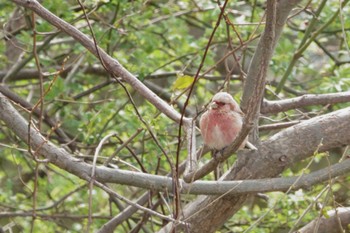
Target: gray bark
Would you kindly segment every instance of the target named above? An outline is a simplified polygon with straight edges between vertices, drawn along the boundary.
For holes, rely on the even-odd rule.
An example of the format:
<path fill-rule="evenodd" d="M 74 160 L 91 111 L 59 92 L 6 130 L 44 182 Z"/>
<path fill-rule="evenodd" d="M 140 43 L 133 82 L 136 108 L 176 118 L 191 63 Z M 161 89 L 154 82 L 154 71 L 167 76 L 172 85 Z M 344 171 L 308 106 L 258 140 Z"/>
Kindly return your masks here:
<path fill-rule="evenodd" d="M 276 134 L 261 144 L 257 151 L 246 151 L 239 154 L 238 159 L 232 170 L 225 175 L 224 180 L 238 180 L 275 177 L 281 173 L 286 168 L 296 162 L 313 155 L 315 151 L 322 152 L 337 147 L 350 144 L 350 108 L 346 108 L 329 114 L 324 115 L 296 125 L 282 131 Z M 249 195 L 244 194 L 233 196 L 201 196 L 184 208 L 184 219 L 191 227 L 189 232 L 213 232 L 240 209 Z"/>
<path fill-rule="evenodd" d="M 297 231 L 297 233 L 315 233 L 313 232 L 322 233 L 335 233 L 344 232 L 345 229 L 348 233 L 350 229 L 348 225 L 350 224 L 350 207 L 339 207 L 341 208 L 337 208 L 334 210 L 328 211 L 328 217 L 326 217 L 322 216 L 314 220 Z"/>

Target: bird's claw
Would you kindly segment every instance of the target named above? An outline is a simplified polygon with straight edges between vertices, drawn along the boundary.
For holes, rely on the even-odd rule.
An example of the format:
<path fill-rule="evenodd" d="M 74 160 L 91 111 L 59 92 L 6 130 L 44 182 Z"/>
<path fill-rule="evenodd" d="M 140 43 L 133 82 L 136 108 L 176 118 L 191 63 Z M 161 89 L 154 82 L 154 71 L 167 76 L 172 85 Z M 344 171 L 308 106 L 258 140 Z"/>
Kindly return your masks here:
<path fill-rule="evenodd" d="M 219 150 L 215 150 L 213 154 L 214 159 L 220 162 L 222 160 L 224 156 L 224 152 L 227 147 L 225 147 Z"/>

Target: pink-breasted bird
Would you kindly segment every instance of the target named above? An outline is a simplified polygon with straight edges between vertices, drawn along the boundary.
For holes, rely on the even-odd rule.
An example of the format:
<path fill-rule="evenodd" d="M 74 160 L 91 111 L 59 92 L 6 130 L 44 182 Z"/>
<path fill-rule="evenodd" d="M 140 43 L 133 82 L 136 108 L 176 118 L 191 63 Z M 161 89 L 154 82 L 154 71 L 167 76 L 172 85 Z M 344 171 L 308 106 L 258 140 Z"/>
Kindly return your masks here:
<path fill-rule="evenodd" d="M 218 92 L 213 98 L 210 104 L 209 108 L 201 117 L 200 122 L 200 126 L 201 132 L 204 142 L 210 149 L 221 150 L 233 143 L 233 142 L 242 128 L 243 122 L 243 113 L 237 103 L 229 93 L 225 92 Z M 240 147 L 243 148 L 246 142 L 244 141 Z"/>

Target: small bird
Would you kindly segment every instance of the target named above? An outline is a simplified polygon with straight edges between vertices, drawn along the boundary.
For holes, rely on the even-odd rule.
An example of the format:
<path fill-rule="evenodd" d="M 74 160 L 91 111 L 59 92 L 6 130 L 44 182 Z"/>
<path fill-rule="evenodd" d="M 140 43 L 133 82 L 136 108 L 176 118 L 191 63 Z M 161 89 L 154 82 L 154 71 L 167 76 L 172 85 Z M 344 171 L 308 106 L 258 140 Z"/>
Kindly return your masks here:
<path fill-rule="evenodd" d="M 232 144 L 242 128 L 243 122 L 243 113 L 240 108 L 238 104 L 231 95 L 226 92 L 218 92 L 213 98 L 209 106 L 209 109 L 201 116 L 200 123 L 200 128 L 204 143 L 206 145 L 211 149 L 218 151 L 222 150 L 221 151 L 231 144 Z M 239 148 L 244 148 L 246 141 L 245 140 Z"/>

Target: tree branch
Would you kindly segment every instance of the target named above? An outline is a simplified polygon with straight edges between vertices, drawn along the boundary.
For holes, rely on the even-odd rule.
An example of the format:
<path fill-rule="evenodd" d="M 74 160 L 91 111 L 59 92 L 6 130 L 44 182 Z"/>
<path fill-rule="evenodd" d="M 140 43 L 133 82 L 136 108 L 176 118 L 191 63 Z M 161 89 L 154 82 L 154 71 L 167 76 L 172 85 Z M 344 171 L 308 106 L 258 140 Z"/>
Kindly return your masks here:
<path fill-rule="evenodd" d="M 321 152 L 337 147 L 350 144 L 350 107 L 310 119 L 281 131 L 262 143 L 258 150 L 254 151 L 242 151 L 238 154 L 238 158 L 232 170 L 225 175 L 221 180 L 234 180 L 259 179 L 276 176 L 296 162 L 306 158 L 311 155 L 316 151 Z M 220 225 L 231 216 L 240 209 L 249 195 L 244 194 L 235 196 L 227 197 L 219 196 L 199 197 L 185 208 L 184 215 L 188 222 L 193 226 L 200 224 L 207 229 L 215 230 L 218 226 L 211 228 L 214 223 Z M 209 218 L 213 219 L 214 215 L 214 220 L 207 224 L 203 219 Z M 196 230 L 191 228 L 191 232 L 196 232 Z M 197 217 L 192 218 L 193 214 Z"/>
<path fill-rule="evenodd" d="M 34 79 L 40 75 L 37 69 L 24 68 L 16 72 L 15 76 L 11 77 L 10 81 L 25 80 L 29 80 Z M 92 66 L 85 66 L 83 65 L 78 67 L 80 68 L 84 74 L 96 74 L 104 77 L 109 73 L 101 66 L 96 65 Z M 145 76 L 144 79 L 149 80 L 155 79 L 156 80 L 173 77 L 176 78 L 179 72 L 183 72 L 180 70 L 176 70 L 172 72 L 158 72 Z M 225 79 L 225 76 L 206 74 L 202 73 L 198 75 L 202 79 L 210 81 L 219 81 Z M 65 77 L 73 70 L 73 64 L 65 64 L 64 70 L 61 70 L 59 74 Z M 59 70 L 63 68 L 58 66 L 54 67 L 44 67 L 46 71 L 42 72 L 44 78 L 57 73 L 50 73 L 46 70 L 52 69 Z M 5 77 L 8 72 L 7 70 L 0 70 L 0 81 Z M 196 75 L 195 73 L 187 72 L 186 71 L 182 74 L 192 76 Z M 229 80 L 238 80 L 237 75 L 232 75 Z M 139 76 L 134 76 L 137 77 Z"/>
<path fill-rule="evenodd" d="M 328 180 L 340 175 L 344 175 L 350 172 L 350 159 L 346 159 L 344 162 L 335 164 L 329 167 L 324 168 L 306 175 L 299 177 L 275 178 L 246 180 L 224 181 L 197 181 L 191 184 L 193 185 L 184 184 L 183 189 L 185 193 L 203 195 L 230 195 L 245 194 L 278 191 L 296 190 L 302 188 L 309 188 L 314 185 Z"/>
<path fill-rule="evenodd" d="M 302 121 L 296 120 L 294 121 L 284 122 L 269 124 L 267 124 L 259 126 L 259 131 L 263 131 L 276 130 L 286 128 L 292 126 L 301 122 Z"/>
<path fill-rule="evenodd" d="M 102 64 L 112 76 L 120 77 L 135 89 L 140 94 L 151 103 L 160 111 L 174 121 L 183 125 L 187 133 L 186 135 L 186 139 L 189 156 L 191 158 L 195 157 L 195 151 L 196 151 L 194 138 L 194 128 L 193 119 L 191 118 L 184 117 L 178 112 L 157 95 L 126 69 L 115 59 L 110 56 L 89 38 L 87 36 L 71 25 L 50 12 L 35 0 L 12 0 L 15 4 L 22 6 L 31 10 L 56 27 L 71 36 L 100 60 Z"/>
<path fill-rule="evenodd" d="M 268 1 L 266 26 L 263 34 L 259 42 L 248 71 L 247 78 L 245 83 L 241 106 L 243 111 L 245 114 L 243 127 L 235 140 L 222 155 L 219 161 L 214 158 L 197 170 L 192 171 L 184 176 L 184 180 L 187 182 L 192 182 L 203 177 L 208 174 L 216 168 L 220 162 L 222 162 L 229 158 L 240 146 L 254 126 L 257 126 L 260 109 L 260 105 L 263 97 L 265 84 L 266 74 L 269 62 L 271 59 L 275 42 L 276 6 L 275 1 Z M 253 141 L 253 143 L 258 143 L 257 134 Z"/>
<path fill-rule="evenodd" d="M 336 112 L 314 118 L 292 127 L 293 129 L 287 129 L 275 135 L 273 142 L 270 139 L 262 143 L 262 155 L 257 151 L 251 155 L 249 150 L 243 156 L 264 160 L 266 156 L 271 158 L 263 163 L 279 163 L 273 166 L 279 170 L 291 163 L 285 164 L 287 161 L 292 161 L 296 154 L 292 154 L 290 158 L 277 155 L 280 150 L 279 146 L 289 139 L 293 144 L 300 138 L 299 133 L 302 131 L 312 132 L 317 131 L 321 134 L 330 134 L 323 139 L 323 145 L 320 149 L 320 151 L 329 149 L 344 144 L 350 144 L 350 107 Z M 208 195 L 231 194 L 238 194 L 288 190 L 293 184 L 295 189 L 309 186 L 349 172 L 350 170 L 350 159 L 343 162 L 300 177 L 246 180 L 224 181 L 197 181 L 189 185 L 182 180 L 182 192 L 195 195 L 204 194 Z M 65 150 L 54 145 L 48 141 L 37 131 L 31 128 L 31 148 L 46 157 L 53 164 L 85 180 L 90 181 L 91 171 L 93 166 L 75 158 Z M 96 181 L 103 182 L 122 184 L 160 191 L 172 190 L 173 186 L 172 179 L 168 177 L 108 168 L 99 165 L 96 169 Z M 6 98 L 0 94 L 0 117 L 12 131 L 24 141 L 28 138 L 28 124 L 22 116 L 11 105 Z M 284 152 L 288 155 L 293 150 L 299 150 L 305 146 L 305 142 L 304 144 L 296 146 L 285 145 Z M 313 151 L 311 150 L 303 156 L 309 156 Z M 318 142 L 312 146 L 313 149 L 317 148 Z M 339 127 L 333 127 L 336 120 Z M 266 150 L 271 147 L 273 150 Z M 322 121 L 322 125 L 317 123 Z M 333 128 L 331 132 L 327 130 Z M 339 134 L 334 134 L 335 130 Z M 347 124 L 347 128 L 343 126 Z"/>
<path fill-rule="evenodd" d="M 58 140 L 62 143 L 67 143 L 70 148 L 74 151 L 75 144 L 65 132 L 59 127 L 59 123 L 54 120 L 45 112 L 43 114 L 43 119 L 46 124 L 51 127 L 58 136 Z M 10 99 L 24 108 L 30 111 L 34 110 L 33 111 L 33 113 L 37 116 L 41 115 L 40 114 L 40 110 L 37 108 L 33 108 L 33 105 L 25 100 L 21 98 L 21 97 L 14 93 L 9 89 L 6 86 L 0 85 L 0 93 L 1 93 Z"/>
<path fill-rule="evenodd" d="M 294 98 L 284 100 L 280 100 L 274 101 L 264 100 L 263 105 L 261 111 L 262 114 L 272 113 L 276 113 L 298 108 L 314 105 L 323 105 L 350 102 L 350 91 L 344 92 L 324 94 L 319 95 L 317 94 L 309 94 Z"/>
<path fill-rule="evenodd" d="M 348 225 L 350 224 L 350 207 L 341 207 L 334 209 L 335 210 L 328 211 L 328 217 L 323 216 L 316 219 L 311 222 L 297 231 L 299 233 L 312 233 L 316 231 L 316 232 L 321 233 L 335 233 L 344 232 L 344 229 L 348 229 Z"/>
<path fill-rule="evenodd" d="M 164 101 L 156 95 L 139 80 L 132 74 L 121 65 L 117 60 L 112 58 L 104 51 L 100 47 L 96 46 L 93 41 L 80 31 L 76 28 L 71 25 L 50 12 L 39 3 L 35 0 L 11 0 L 16 4 L 24 7 L 29 9 L 33 11 L 47 21 L 62 31 L 71 36 L 82 45 L 98 58 L 101 58 L 103 63 L 111 74 L 120 77 L 128 83 L 151 103 L 159 109 L 163 113 L 176 122 L 180 122 L 181 115 L 170 106 Z M 185 124 L 190 124 L 190 119 L 184 117 Z M 97 52 L 96 47 L 98 50 Z"/>

